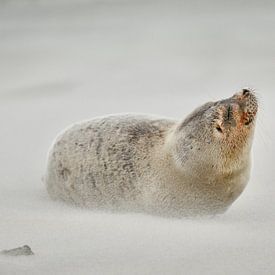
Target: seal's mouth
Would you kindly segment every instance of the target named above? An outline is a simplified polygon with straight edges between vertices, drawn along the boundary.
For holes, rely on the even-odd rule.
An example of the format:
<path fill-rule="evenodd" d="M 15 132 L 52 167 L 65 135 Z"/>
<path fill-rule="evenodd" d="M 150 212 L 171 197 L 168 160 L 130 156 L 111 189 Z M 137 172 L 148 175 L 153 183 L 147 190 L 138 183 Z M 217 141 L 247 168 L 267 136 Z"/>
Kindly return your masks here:
<path fill-rule="evenodd" d="M 258 108 L 257 98 L 252 90 L 246 89 L 242 89 L 242 91 L 237 93 L 230 98 L 221 101 L 219 105 L 219 109 L 220 117 L 219 122 L 216 127 L 218 132 L 223 133 L 224 131 L 232 129 L 232 127 L 248 127 L 253 124 L 255 120 Z"/>

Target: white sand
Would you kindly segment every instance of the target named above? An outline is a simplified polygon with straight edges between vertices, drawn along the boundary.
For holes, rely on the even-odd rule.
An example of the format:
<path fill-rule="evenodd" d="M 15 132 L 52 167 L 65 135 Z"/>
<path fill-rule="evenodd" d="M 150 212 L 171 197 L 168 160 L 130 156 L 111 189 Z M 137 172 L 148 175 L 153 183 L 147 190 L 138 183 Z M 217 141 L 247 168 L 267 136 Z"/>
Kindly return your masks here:
<path fill-rule="evenodd" d="M 0 156 L 0 250 L 12 248 L 28 244 L 34 252 L 34 256 L 9 257 L 0 255 L 0 274 L 197 274 L 275 274 L 275 179 L 274 160 L 275 131 L 274 127 L 275 85 L 275 4 L 270 1 L 243 1 L 237 5 L 229 1 L 190 1 L 140 1 L 134 0 L 82 1 L 24 1 L 0 1 Z M 75 121 L 109 113 L 133 112 L 150 113 L 182 118 L 198 105 L 207 101 L 227 97 L 244 85 L 257 88 L 261 102 L 260 112 L 253 151 L 254 163 L 250 183 L 243 194 L 225 215 L 206 220 L 185 220 L 167 219 L 135 214 L 110 214 L 78 209 L 50 200 L 41 181 L 45 167 L 47 150 L 56 134 L 63 128 Z"/>

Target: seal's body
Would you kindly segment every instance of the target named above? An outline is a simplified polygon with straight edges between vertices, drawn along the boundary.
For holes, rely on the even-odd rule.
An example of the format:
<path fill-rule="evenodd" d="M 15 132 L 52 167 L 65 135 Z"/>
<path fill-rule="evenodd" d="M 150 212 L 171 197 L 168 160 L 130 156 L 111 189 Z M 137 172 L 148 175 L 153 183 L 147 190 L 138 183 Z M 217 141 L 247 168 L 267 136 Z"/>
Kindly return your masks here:
<path fill-rule="evenodd" d="M 184 120 L 179 122 L 173 120 L 133 115 L 115 115 L 98 118 L 76 124 L 69 128 L 57 138 L 49 154 L 46 176 L 45 178 L 49 194 L 54 198 L 59 198 L 81 206 L 100 209 L 135 211 L 164 215 L 178 216 L 212 214 L 224 212 L 241 193 L 248 181 L 250 166 L 250 153 L 257 109 L 257 101 L 253 93 L 246 89 L 226 100 L 207 103 L 197 109 Z"/>

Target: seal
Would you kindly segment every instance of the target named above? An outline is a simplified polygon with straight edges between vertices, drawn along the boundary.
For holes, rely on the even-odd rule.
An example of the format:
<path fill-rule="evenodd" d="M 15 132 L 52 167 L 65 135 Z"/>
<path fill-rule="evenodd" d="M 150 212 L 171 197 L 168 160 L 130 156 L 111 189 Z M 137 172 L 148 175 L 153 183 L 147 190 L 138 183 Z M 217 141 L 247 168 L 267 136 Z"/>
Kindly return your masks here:
<path fill-rule="evenodd" d="M 53 199 L 60 199 L 84 207 L 110 210 L 144 212 L 164 216 L 178 216 L 210 215 L 224 212 L 234 202 L 244 189 L 249 179 L 251 150 L 258 106 L 255 94 L 250 89 L 244 89 L 229 98 L 215 102 L 209 102 L 196 109 L 182 121 L 141 115 L 112 115 L 100 117 L 74 124 L 58 136 L 49 152 L 45 179 L 48 192 Z"/>

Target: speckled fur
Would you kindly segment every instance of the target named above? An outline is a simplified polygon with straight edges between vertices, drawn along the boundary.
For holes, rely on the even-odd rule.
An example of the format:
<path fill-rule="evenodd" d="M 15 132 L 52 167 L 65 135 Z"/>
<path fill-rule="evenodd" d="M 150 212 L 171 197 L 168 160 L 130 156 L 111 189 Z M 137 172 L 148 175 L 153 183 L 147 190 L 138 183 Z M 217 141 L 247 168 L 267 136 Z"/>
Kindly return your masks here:
<path fill-rule="evenodd" d="M 179 216 L 213 214 L 224 212 L 240 194 L 243 190 L 249 178 L 250 162 L 250 153 L 257 109 L 257 102 L 255 97 L 251 92 L 246 99 L 243 91 L 226 100 L 208 103 L 197 109 L 183 121 L 177 121 L 137 115 L 113 115 L 94 119 L 76 124 L 67 129 L 58 137 L 49 153 L 47 169 L 45 179 L 50 197 L 66 200 L 80 206 L 101 209 L 144 212 L 161 215 L 172 216 Z M 218 122 L 223 129 L 222 134 L 218 132 L 215 127 Z M 247 127 L 243 125 L 243 120 L 251 122 Z M 232 104 L 232 108 L 227 108 L 228 104 Z"/>

